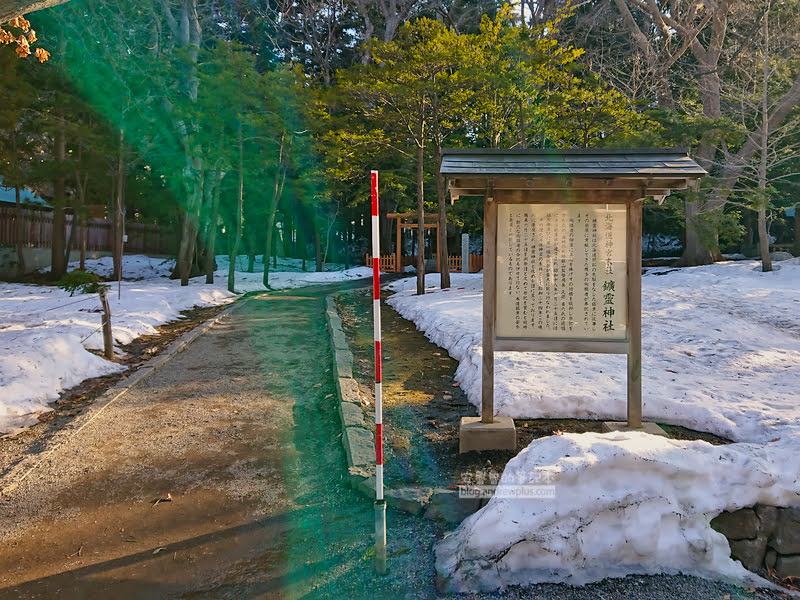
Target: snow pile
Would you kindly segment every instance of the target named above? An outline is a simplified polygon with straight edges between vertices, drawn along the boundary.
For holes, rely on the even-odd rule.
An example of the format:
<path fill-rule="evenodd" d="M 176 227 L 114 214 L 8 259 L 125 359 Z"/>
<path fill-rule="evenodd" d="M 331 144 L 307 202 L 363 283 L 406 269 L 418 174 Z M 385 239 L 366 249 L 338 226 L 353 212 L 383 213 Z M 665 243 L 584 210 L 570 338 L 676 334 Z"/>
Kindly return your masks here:
<path fill-rule="evenodd" d="M 781 506 L 798 502 L 796 490 L 800 468 L 790 452 L 743 445 L 713 446 L 705 442 L 682 442 L 640 433 L 569 434 L 536 440 L 508 464 L 498 485 L 498 494 L 483 509 L 466 519 L 455 533 L 437 545 L 437 571 L 447 577 L 450 592 L 487 591 L 534 582 L 564 582 L 577 585 L 629 574 L 684 573 L 753 581 L 758 579 L 729 557 L 730 552 L 726 538 L 709 527 L 709 521 L 722 510 L 734 510 L 758 503 Z M 501 498 L 504 488 L 542 485 L 543 480 L 556 487 L 554 499 Z M 776 459 L 786 461 L 784 469 L 774 469 Z"/>
<path fill-rule="evenodd" d="M 86 379 L 122 371 L 123 367 L 88 351 L 102 349 L 100 301 L 97 294 L 70 294 L 56 287 L 0 283 L 0 435 L 14 433 L 35 422 L 38 414 L 52 409 L 47 404 L 57 399 L 60 393 Z M 133 255 L 124 257 L 122 282 L 110 284 L 109 299 L 115 343 L 125 345 L 142 335 L 157 333 L 159 325 L 182 318 L 181 312 L 196 306 L 211 306 L 233 302 L 238 296 L 227 291 L 227 257 L 217 257 L 219 269 L 215 274 L 213 285 L 206 285 L 204 276 L 191 279 L 188 286 L 182 287 L 179 281 L 167 278 L 174 266 L 174 261 Z M 287 269 L 270 273 L 271 288 L 280 289 L 370 277 L 373 271 L 364 267 L 346 270 L 302 273 L 300 260 L 279 259 L 278 269 Z M 263 291 L 263 264 L 259 261 L 261 273 L 236 273 L 237 292 Z M 113 270 L 112 258 L 85 261 L 87 269 L 108 278 Z M 236 265 L 246 267 L 246 257 L 240 257 Z"/>
<path fill-rule="evenodd" d="M 776 272 L 763 274 L 755 260 L 683 269 L 651 269 L 643 278 L 643 409 L 646 419 L 714 433 L 739 442 L 719 448 L 702 442 L 678 442 L 644 434 L 566 435 L 536 440 L 507 466 L 500 484 L 505 486 L 546 481 L 556 487 L 556 500 L 524 500 L 495 497 L 437 548 L 437 566 L 454 590 L 493 589 L 516 583 L 559 581 L 580 584 L 612 575 L 682 571 L 707 576 L 752 577 L 730 558 L 726 540 L 709 528 L 709 521 L 720 512 L 763 503 L 781 506 L 800 505 L 800 406 L 800 259 L 784 262 Z M 495 353 L 495 406 L 497 414 L 525 418 L 578 418 L 624 420 L 626 405 L 625 356 L 545 353 Z M 471 402 L 480 409 L 482 276 L 453 274 L 450 290 L 429 289 L 425 296 L 416 296 L 414 280 L 395 281 L 389 303 L 460 362 L 456 375 Z M 438 283 L 438 275 L 431 275 L 428 284 Z"/>

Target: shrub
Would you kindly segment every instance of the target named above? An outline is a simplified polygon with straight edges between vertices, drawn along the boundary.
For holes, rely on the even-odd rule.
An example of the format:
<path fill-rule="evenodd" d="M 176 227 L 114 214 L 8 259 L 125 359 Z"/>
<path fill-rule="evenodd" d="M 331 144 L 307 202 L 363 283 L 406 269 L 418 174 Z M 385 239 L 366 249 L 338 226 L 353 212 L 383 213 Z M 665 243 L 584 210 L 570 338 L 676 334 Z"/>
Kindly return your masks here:
<path fill-rule="evenodd" d="M 70 296 L 73 296 L 76 292 L 81 293 L 97 293 L 101 287 L 108 287 L 100 283 L 100 279 L 97 274 L 79 270 L 73 270 L 65 275 L 58 281 L 56 285 L 63 290 L 70 292 Z"/>

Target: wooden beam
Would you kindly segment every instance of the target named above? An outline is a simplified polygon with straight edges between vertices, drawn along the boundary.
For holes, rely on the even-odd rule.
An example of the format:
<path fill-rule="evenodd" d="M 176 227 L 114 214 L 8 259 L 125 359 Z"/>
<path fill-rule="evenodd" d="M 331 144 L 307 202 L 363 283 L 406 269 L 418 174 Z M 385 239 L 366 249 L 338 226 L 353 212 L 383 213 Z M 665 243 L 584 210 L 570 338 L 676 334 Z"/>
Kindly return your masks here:
<path fill-rule="evenodd" d="M 627 385 L 627 427 L 642 428 L 642 387 L 641 382 L 642 366 L 641 361 L 642 269 L 641 265 L 642 257 L 642 202 L 638 201 L 628 205 L 627 216 L 627 278 L 628 330 L 629 348 L 627 359 L 628 380 Z"/>
<path fill-rule="evenodd" d="M 557 339 L 525 338 L 495 338 L 494 351 L 533 352 L 596 353 L 625 354 L 629 353 L 629 342 L 616 340 Z"/>
<path fill-rule="evenodd" d="M 483 317 L 482 340 L 482 398 L 481 419 L 482 423 L 491 424 L 494 420 L 494 404 L 493 400 L 494 382 L 494 350 L 496 307 L 496 255 L 497 233 L 497 203 L 494 198 L 490 185 L 484 192 L 484 233 L 483 246 L 484 258 L 483 281 Z"/>
<path fill-rule="evenodd" d="M 387 213 L 387 218 L 392 219 L 417 221 L 417 217 L 416 213 Z M 434 221 L 438 220 L 438 216 L 434 214 L 426 214 L 424 217 L 426 221 Z"/>
<path fill-rule="evenodd" d="M 670 177 L 606 177 L 602 176 L 590 177 L 512 177 L 496 176 L 494 189 L 498 191 L 503 190 L 553 190 L 592 189 L 639 190 L 643 187 L 678 189 L 683 189 L 694 183 L 695 178 Z M 487 177 L 457 177 L 449 180 L 448 186 L 451 194 L 460 195 L 481 195 L 486 188 Z"/>
<path fill-rule="evenodd" d="M 628 203 L 633 202 L 641 197 L 641 187 L 637 190 L 608 189 L 564 190 L 495 190 L 495 196 L 497 203 L 520 204 L 544 203 L 549 204 L 601 204 Z"/>
<path fill-rule="evenodd" d="M 400 219 L 396 219 L 396 255 L 397 257 L 395 267 L 395 271 L 399 272 L 403 269 L 401 268 L 402 258 L 402 233 Z"/>

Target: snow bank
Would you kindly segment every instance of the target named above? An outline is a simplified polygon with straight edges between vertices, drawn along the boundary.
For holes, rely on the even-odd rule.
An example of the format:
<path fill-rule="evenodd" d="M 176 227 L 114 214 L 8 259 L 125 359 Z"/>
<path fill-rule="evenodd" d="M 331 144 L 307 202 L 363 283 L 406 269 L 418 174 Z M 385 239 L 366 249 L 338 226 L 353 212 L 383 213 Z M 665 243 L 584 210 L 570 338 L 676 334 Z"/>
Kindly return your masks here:
<path fill-rule="evenodd" d="M 798 464 L 786 450 L 770 451 L 751 445 L 713 446 L 705 442 L 682 442 L 640 433 L 559 435 L 535 441 L 509 462 L 498 485 L 498 496 L 463 522 L 456 532 L 437 545 L 437 571 L 448 578 L 449 592 L 488 591 L 535 582 L 564 582 L 577 585 L 629 574 L 681 573 L 754 581 L 759 579 L 732 560 L 726 538 L 709 527 L 709 521 L 723 510 L 734 510 L 758 503 L 781 506 L 797 503 Z M 556 487 L 555 499 L 500 498 L 504 488 L 542 484 L 543 480 Z M 784 470 L 773 468 L 777 459 L 788 461 Z"/>
<path fill-rule="evenodd" d="M 97 294 L 70 294 L 55 287 L 0 283 L 0 435 L 18 432 L 20 428 L 35 422 L 37 414 L 51 409 L 48 403 L 57 399 L 60 393 L 86 379 L 105 375 L 122 370 L 120 365 L 106 360 L 88 351 L 102 349 L 100 302 Z M 205 277 L 193 278 L 186 287 L 168 278 L 175 261 L 132 255 L 124 257 L 122 286 L 112 283 L 109 293 L 113 335 L 116 344 L 128 344 L 140 335 L 156 333 L 158 326 L 181 318 L 181 312 L 196 306 L 211 306 L 233 302 L 238 296 L 227 291 L 227 257 L 217 257 L 219 269 L 215 274 L 213 285 L 205 285 Z M 346 270 L 331 270 L 319 273 L 302 271 L 302 260 L 278 259 L 278 270 L 270 274 L 271 288 L 280 289 L 370 277 L 373 270 L 363 267 Z M 263 263 L 258 259 L 255 273 L 236 272 L 236 288 L 238 292 L 263 291 Z M 113 270 L 112 258 L 85 261 L 87 269 L 108 278 Z M 246 257 L 239 257 L 237 267 L 246 268 Z"/>
<path fill-rule="evenodd" d="M 775 273 L 762 273 L 755 261 L 722 263 L 705 267 L 649 270 L 643 279 L 643 411 L 646 419 L 714 433 L 740 442 L 719 448 L 702 442 L 678 442 L 644 434 L 566 435 L 536 440 L 506 467 L 500 487 L 545 481 L 556 486 L 556 500 L 493 499 L 437 547 L 437 568 L 456 591 L 549 581 L 581 584 L 616 575 L 681 571 L 709 577 L 754 578 L 731 558 L 726 540 L 709 527 L 709 521 L 720 512 L 763 503 L 781 506 L 800 505 L 800 401 L 800 259 L 781 263 Z M 624 420 L 626 370 L 624 356 L 544 353 L 497 353 L 495 357 L 495 413 L 522 418 L 578 418 Z M 416 296 L 414 280 L 395 281 L 389 303 L 459 361 L 456 377 L 472 403 L 480 409 L 482 276 L 453 274 L 450 290 L 431 289 L 423 296 Z M 438 275 L 431 275 L 428 284 L 438 283 Z"/>

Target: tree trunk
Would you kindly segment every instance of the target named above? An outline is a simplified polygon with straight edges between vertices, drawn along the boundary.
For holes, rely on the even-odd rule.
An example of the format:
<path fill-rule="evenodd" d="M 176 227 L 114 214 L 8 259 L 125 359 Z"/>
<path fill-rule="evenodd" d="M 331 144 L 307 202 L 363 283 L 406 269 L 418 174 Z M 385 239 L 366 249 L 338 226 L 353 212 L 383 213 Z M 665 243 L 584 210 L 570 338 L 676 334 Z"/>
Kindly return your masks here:
<path fill-rule="evenodd" d="M 81 229 L 80 252 L 80 270 L 85 271 L 85 267 L 87 244 L 87 236 L 88 218 L 85 214 L 81 220 Z"/>
<path fill-rule="evenodd" d="M 766 220 L 766 211 L 769 200 L 767 193 L 767 159 L 769 135 L 768 102 L 769 58 L 769 18 L 770 2 L 768 0 L 763 20 L 764 61 L 763 68 L 762 97 L 762 119 L 763 119 L 761 140 L 759 170 L 759 196 L 758 217 L 759 251 L 762 262 L 762 272 L 769 272 L 773 270 L 769 249 L 769 241 Z"/>
<path fill-rule="evenodd" d="M 242 124 L 240 121 L 238 131 L 238 148 L 239 152 L 238 173 L 239 177 L 238 184 L 238 189 L 236 219 L 236 232 L 234 242 L 231 248 L 229 248 L 229 266 L 227 286 L 229 291 L 233 294 L 235 286 L 235 264 L 238 253 L 239 246 L 242 238 L 243 224 L 242 218 L 243 214 L 243 147 Z"/>
<path fill-rule="evenodd" d="M 65 245 L 64 260 L 65 265 L 68 267 L 71 251 L 75 244 L 76 230 L 78 226 L 78 216 L 73 212 L 72 218 L 70 221 L 70 232 L 69 236 Z"/>
<path fill-rule="evenodd" d="M 323 255 L 321 241 L 321 236 L 319 226 L 319 220 L 315 209 L 315 216 L 313 224 L 314 235 L 315 257 L 315 268 L 316 272 L 322 272 L 324 269 Z"/>
<path fill-rule="evenodd" d="M 795 205 L 794 224 L 794 252 L 795 256 L 800 256 L 800 204 Z"/>
<path fill-rule="evenodd" d="M 417 235 L 417 256 L 416 261 L 417 275 L 416 279 L 417 285 L 417 294 L 422 296 L 425 292 L 425 283 L 424 234 L 425 215 L 424 210 L 424 172 L 423 168 L 424 152 L 424 144 L 423 140 L 424 128 L 424 102 L 423 104 L 418 125 L 418 133 L 416 153 L 417 187 L 417 218 L 418 222 Z"/>
<path fill-rule="evenodd" d="M 65 130 L 62 116 L 59 123 L 56 135 L 56 155 L 60 171 L 54 186 L 54 198 L 53 225 L 51 256 L 51 278 L 58 281 L 66 272 L 66 264 L 64 260 L 64 253 L 66 242 L 66 222 L 65 215 L 66 199 L 65 195 L 66 183 L 63 171 L 66 152 L 65 145 Z"/>
<path fill-rule="evenodd" d="M 759 246 L 759 252 L 762 263 L 762 272 L 769 272 L 773 270 L 769 249 L 769 240 L 766 222 L 766 208 L 764 205 L 760 205 L 758 209 L 758 224 Z"/>
<path fill-rule="evenodd" d="M 208 227 L 208 237 L 205 260 L 206 284 L 213 285 L 214 281 L 214 273 L 216 266 L 216 247 L 217 225 L 221 178 L 217 170 L 216 183 L 213 193 L 210 220 Z"/>
<path fill-rule="evenodd" d="M 67 2 L 69 0 L 0 0 L 0 24 L 3 24 L 18 16 L 45 9 Z"/>
<path fill-rule="evenodd" d="M 117 171 L 117 184 L 113 222 L 114 239 L 113 246 L 113 273 L 112 277 L 115 281 L 121 278 L 123 249 L 123 200 L 125 184 L 124 143 L 124 130 L 120 128 L 119 135 L 118 160 Z"/>
<path fill-rule="evenodd" d="M 271 251 L 273 234 L 277 208 L 281 197 L 286 175 L 285 161 L 285 151 L 286 135 L 285 131 L 282 135 L 279 151 L 279 158 L 276 168 L 275 180 L 273 187 L 273 195 L 268 209 L 265 248 L 263 260 L 264 266 L 263 285 L 270 290 L 269 281 L 269 260 Z"/>
<path fill-rule="evenodd" d="M 25 275 L 25 263 L 23 241 L 24 231 L 24 227 L 22 211 L 20 190 L 19 186 L 15 186 L 15 210 L 16 240 L 17 262 L 17 278 L 20 279 Z"/>
<path fill-rule="evenodd" d="M 676 266 L 693 266 L 710 264 L 714 262 L 714 254 L 703 242 L 701 238 L 701 228 L 699 224 L 700 214 L 702 207 L 702 200 L 686 200 L 685 211 L 685 222 L 686 224 L 684 249 L 681 258 L 677 261 Z"/>
<path fill-rule="evenodd" d="M 200 213 L 204 194 L 205 177 L 202 158 L 194 157 L 188 160 L 192 167 L 186 170 L 194 171 L 194 175 L 184 174 L 184 186 L 187 196 L 187 202 L 177 264 L 177 272 L 183 286 L 188 286 L 195 262 L 195 253 L 199 228 Z"/>
<path fill-rule="evenodd" d="M 440 273 L 440 287 L 444 289 L 451 287 L 449 268 L 449 256 L 447 240 L 447 226 L 446 203 L 447 198 L 446 181 L 440 172 L 441 160 L 441 153 L 437 149 L 436 156 L 436 177 L 438 208 L 438 229 L 437 227 Z"/>

